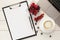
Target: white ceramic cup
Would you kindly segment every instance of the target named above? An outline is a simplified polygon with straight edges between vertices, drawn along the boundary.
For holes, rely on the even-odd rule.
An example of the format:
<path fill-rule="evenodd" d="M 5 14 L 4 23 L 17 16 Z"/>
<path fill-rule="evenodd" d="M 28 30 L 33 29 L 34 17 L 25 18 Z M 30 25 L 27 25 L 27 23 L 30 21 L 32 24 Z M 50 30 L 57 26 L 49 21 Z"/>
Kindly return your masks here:
<path fill-rule="evenodd" d="M 51 18 L 46 16 L 40 21 L 39 25 L 40 29 L 43 33 L 52 33 L 54 31 L 55 27 L 55 21 Z"/>

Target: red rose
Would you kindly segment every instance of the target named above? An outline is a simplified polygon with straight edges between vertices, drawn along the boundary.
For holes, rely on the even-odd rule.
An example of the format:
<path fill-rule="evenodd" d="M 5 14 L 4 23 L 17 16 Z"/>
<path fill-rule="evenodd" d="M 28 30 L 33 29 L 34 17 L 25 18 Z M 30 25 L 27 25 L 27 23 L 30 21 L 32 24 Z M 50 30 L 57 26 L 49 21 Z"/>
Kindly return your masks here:
<path fill-rule="evenodd" d="M 33 19 L 37 22 L 43 18 L 44 17 L 44 13 L 39 16 Z"/>
<path fill-rule="evenodd" d="M 29 9 L 30 13 L 31 13 L 36 16 L 37 12 L 38 13 L 40 9 L 40 7 L 34 3 L 32 3 Z"/>

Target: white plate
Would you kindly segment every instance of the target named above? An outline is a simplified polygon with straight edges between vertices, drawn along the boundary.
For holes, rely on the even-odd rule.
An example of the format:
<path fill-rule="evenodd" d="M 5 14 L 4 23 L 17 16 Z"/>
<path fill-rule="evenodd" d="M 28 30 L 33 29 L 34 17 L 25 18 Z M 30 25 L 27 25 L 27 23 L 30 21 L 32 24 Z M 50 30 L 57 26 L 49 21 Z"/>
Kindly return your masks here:
<path fill-rule="evenodd" d="M 44 13 L 44 16 L 43 19 L 39 21 L 39 26 L 41 31 L 45 33 L 50 33 L 53 32 L 55 28 L 55 23 L 54 20 L 51 18 L 48 15 Z M 45 25 L 47 22 L 51 22 L 51 25 L 46 28 L 47 25 Z M 50 26 L 52 26 L 51 28 Z M 49 29 L 48 27 L 50 27 Z M 48 28 L 48 29 L 47 28 Z"/>

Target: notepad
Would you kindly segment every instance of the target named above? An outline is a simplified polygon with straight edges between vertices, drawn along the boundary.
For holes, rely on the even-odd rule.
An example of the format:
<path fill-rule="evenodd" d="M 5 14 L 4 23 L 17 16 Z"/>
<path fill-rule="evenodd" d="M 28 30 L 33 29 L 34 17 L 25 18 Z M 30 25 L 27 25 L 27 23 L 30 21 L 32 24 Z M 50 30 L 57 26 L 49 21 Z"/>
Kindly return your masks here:
<path fill-rule="evenodd" d="M 8 27 L 12 40 L 19 40 L 31 37 L 36 35 L 36 33 L 34 25 L 31 14 L 29 13 L 28 8 L 28 2 L 26 1 L 22 1 L 24 2 L 21 2 L 11 5 L 1 8 L 3 9 L 3 11 L 6 21 Z"/>

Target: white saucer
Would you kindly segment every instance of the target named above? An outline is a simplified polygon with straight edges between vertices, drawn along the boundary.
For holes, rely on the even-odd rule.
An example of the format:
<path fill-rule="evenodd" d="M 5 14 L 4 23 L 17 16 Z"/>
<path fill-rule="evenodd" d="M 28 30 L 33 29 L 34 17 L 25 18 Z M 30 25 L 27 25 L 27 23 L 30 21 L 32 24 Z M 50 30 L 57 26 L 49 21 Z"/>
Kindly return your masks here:
<path fill-rule="evenodd" d="M 41 31 L 45 33 L 50 33 L 54 31 L 55 28 L 55 23 L 53 19 L 48 16 L 46 14 L 44 14 L 44 18 L 39 22 L 39 26 Z M 50 26 L 48 26 L 49 24 Z M 48 23 L 48 24 L 47 23 Z M 47 24 L 47 25 L 46 24 Z"/>

